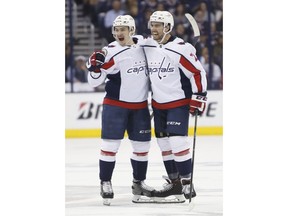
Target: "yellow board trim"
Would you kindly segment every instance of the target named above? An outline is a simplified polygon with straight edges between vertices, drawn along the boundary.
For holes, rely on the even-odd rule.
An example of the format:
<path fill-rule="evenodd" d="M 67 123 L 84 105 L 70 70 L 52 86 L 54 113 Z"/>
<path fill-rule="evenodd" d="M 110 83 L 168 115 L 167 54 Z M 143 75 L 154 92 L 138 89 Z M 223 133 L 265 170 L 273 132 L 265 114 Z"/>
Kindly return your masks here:
<path fill-rule="evenodd" d="M 101 136 L 101 129 L 66 129 L 65 132 L 65 138 L 100 138 Z M 222 126 L 216 127 L 211 127 L 213 126 L 209 127 L 198 127 L 197 130 L 197 135 L 223 135 L 223 128 Z M 192 136 L 194 132 L 194 128 L 192 127 L 190 127 L 188 131 L 188 133 L 191 137 Z M 154 136 L 154 131 L 152 128 L 152 136 Z"/>

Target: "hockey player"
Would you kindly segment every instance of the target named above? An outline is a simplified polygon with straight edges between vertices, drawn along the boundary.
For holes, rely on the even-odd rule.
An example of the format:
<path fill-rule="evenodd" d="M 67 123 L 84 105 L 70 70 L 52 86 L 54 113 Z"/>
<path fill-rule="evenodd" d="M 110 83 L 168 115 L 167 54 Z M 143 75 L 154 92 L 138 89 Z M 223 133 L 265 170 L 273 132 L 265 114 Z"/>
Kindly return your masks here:
<path fill-rule="evenodd" d="M 110 205 L 110 201 L 114 196 L 111 180 L 116 160 L 116 155 L 126 129 L 132 145 L 133 151 L 131 158 L 131 163 L 133 171 L 133 183 L 132 188 L 133 198 L 132 202 L 141 202 L 141 195 L 152 197 L 154 189 L 145 184 L 148 161 L 148 152 L 150 147 L 151 133 L 151 126 L 150 117 L 147 100 L 149 87 L 149 78 L 147 73 L 144 53 L 143 48 L 139 45 L 141 38 L 132 37 L 135 33 L 135 23 L 133 18 L 129 15 L 123 15 L 116 18 L 113 23 L 112 34 L 116 40 L 105 47 L 101 51 L 95 52 L 91 55 L 86 65 L 89 71 L 88 78 L 89 84 L 94 87 L 99 86 L 107 78 L 105 90 L 106 94 L 103 102 L 101 144 L 101 151 L 99 164 L 101 185 L 101 195 L 104 200 L 104 204 Z"/>
<path fill-rule="evenodd" d="M 189 111 L 193 115 L 200 114 L 204 111 L 206 102 L 206 90 L 207 86 L 206 73 L 197 57 L 195 48 L 190 44 L 177 37 L 170 35 L 174 25 L 173 16 L 167 11 L 155 11 L 150 17 L 148 27 L 151 31 L 151 38 L 147 39 L 144 48 L 148 64 L 148 71 L 151 82 L 152 96 L 152 105 L 154 116 L 154 122 L 156 138 L 161 151 L 164 164 L 168 177 L 167 179 L 168 183 L 162 190 L 154 192 L 156 199 L 164 199 L 174 194 L 176 200 L 171 200 L 177 202 L 185 202 L 184 195 L 186 199 L 190 199 L 190 183 L 192 163 L 192 156 L 190 152 L 191 146 L 188 137 Z M 192 197 L 196 196 L 193 184 L 192 186 Z"/>

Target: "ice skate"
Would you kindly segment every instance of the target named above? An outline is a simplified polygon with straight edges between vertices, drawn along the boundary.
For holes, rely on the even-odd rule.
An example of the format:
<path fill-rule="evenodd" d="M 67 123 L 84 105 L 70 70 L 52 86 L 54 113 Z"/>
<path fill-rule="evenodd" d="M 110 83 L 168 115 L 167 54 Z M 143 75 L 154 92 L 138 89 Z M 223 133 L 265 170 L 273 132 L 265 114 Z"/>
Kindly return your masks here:
<path fill-rule="evenodd" d="M 160 203 L 181 203 L 185 202 L 185 199 L 182 192 L 182 185 L 179 179 L 173 180 L 168 179 L 167 177 L 163 176 L 163 177 L 167 182 L 164 186 L 164 188 L 160 190 L 155 191 L 154 196 L 154 198 L 155 202 Z"/>
<path fill-rule="evenodd" d="M 137 203 L 153 203 L 154 201 L 154 199 L 152 198 L 154 195 L 155 189 L 151 187 L 146 185 L 144 182 L 145 181 L 133 181 L 132 190 L 133 195 L 132 202 Z"/>
<path fill-rule="evenodd" d="M 183 178 L 181 179 L 182 187 L 183 187 L 182 191 L 186 199 L 189 199 L 190 197 L 190 178 Z M 192 185 L 192 192 L 191 196 L 192 194 L 191 198 L 197 197 L 196 196 L 196 192 L 195 192 L 193 184 Z"/>
<path fill-rule="evenodd" d="M 101 190 L 100 195 L 102 196 L 103 200 L 103 205 L 108 205 L 108 207 L 111 203 L 111 199 L 115 198 L 114 197 L 114 193 L 112 187 L 112 185 L 110 181 L 102 181 L 101 184 Z"/>

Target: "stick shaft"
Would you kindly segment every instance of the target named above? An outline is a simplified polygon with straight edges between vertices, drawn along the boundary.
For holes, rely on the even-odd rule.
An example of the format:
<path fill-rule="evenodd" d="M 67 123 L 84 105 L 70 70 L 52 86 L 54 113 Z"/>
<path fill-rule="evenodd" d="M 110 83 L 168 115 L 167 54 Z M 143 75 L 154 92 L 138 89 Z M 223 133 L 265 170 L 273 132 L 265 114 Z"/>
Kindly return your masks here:
<path fill-rule="evenodd" d="M 195 150 L 196 142 L 197 125 L 198 110 L 195 111 L 195 116 L 194 131 L 193 141 L 192 156 L 192 166 L 191 170 L 190 185 L 190 189 L 189 204 L 191 201 L 192 193 L 193 181 L 194 165 Z"/>

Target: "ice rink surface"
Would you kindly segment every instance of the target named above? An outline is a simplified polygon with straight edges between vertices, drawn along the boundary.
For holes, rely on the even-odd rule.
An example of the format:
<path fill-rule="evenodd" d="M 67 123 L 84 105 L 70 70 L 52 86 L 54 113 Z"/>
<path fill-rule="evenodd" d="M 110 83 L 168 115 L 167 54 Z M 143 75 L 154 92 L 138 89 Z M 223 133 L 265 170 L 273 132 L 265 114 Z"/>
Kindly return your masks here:
<path fill-rule="evenodd" d="M 100 194 L 100 187 L 98 162 L 99 158 L 99 145 L 102 139 L 66 139 L 66 148 L 65 155 L 66 167 L 65 171 L 66 177 L 66 209 L 66 216 L 114 216 L 129 215 L 140 216 L 144 215 L 163 216 L 183 216 L 188 215 L 211 216 L 218 216 L 223 215 L 223 143 L 222 136 L 198 136 L 196 139 L 196 144 L 193 182 L 197 195 L 189 206 L 188 199 L 185 203 L 177 204 L 136 204 L 131 202 L 132 194 L 131 188 L 132 180 L 132 169 L 130 163 L 131 145 L 128 139 L 123 140 L 117 155 L 116 164 L 112 180 L 113 189 L 115 195 L 110 206 L 103 206 Z M 156 143 L 156 139 L 152 138 L 149 161 L 146 184 L 160 190 L 165 182 L 161 175 L 166 175 L 159 148 Z M 194 139 L 190 136 L 191 144 Z"/>

